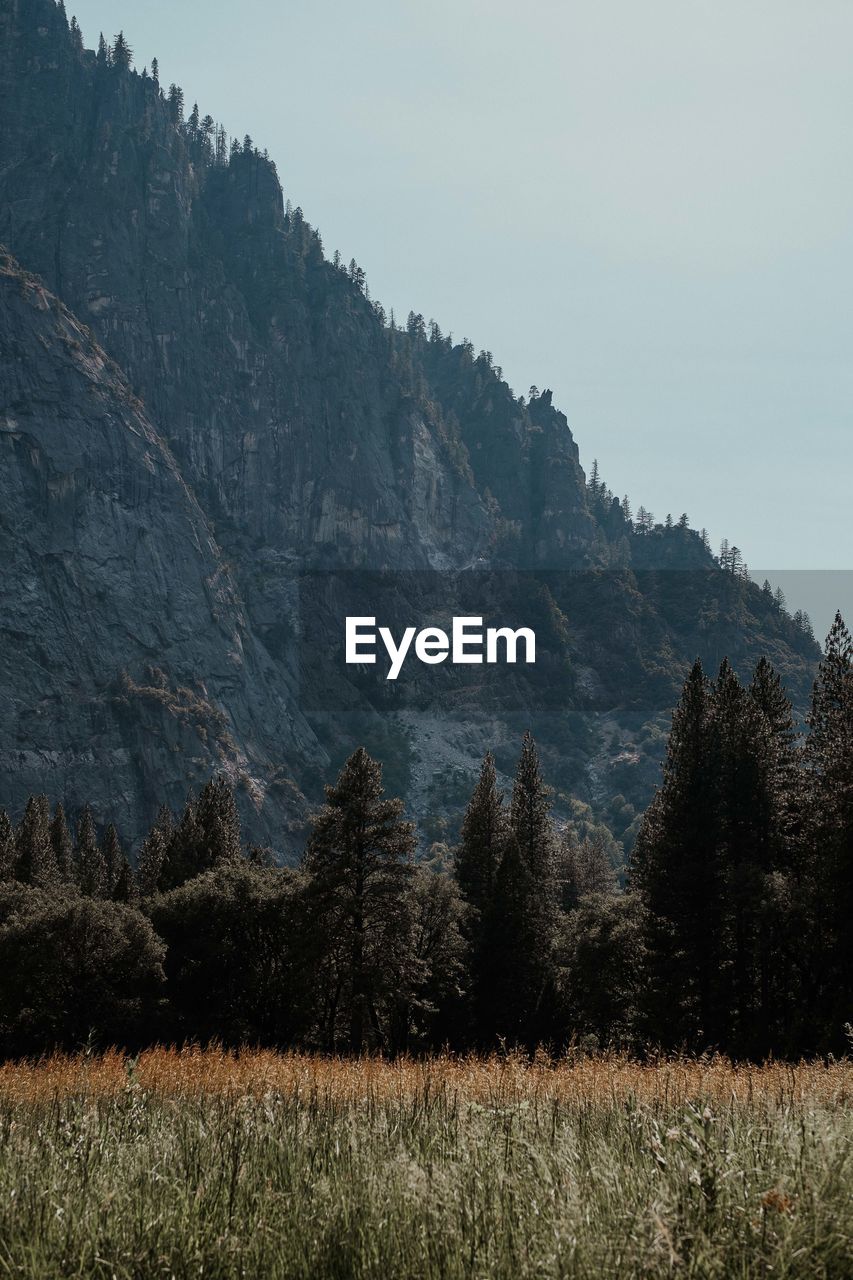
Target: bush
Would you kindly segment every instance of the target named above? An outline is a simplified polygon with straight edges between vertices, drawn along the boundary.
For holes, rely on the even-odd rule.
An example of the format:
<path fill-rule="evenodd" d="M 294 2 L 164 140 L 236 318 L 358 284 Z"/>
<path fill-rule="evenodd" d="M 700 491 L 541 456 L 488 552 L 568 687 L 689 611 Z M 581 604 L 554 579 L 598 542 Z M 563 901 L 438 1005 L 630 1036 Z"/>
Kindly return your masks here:
<path fill-rule="evenodd" d="M 169 1008 L 168 1033 L 180 1039 L 206 1043 L 215 1039 L 229 1045 L 281 1043 L 291 1037 L 296 1016 L 293 980 L 293 901 L 297 874 L 243 863 L 214 869 L 151 901 L 147 907 L 155 928 L 167 944 L 166 967 Z"/>
<path fill-rule="evenodd" d="M 135 1045 L 150 1034 L 162 990 L 164 949 L 147 919 L 135 910 L 124 905 L 86 898 L 65 887 L 60 895 L 19 885 L 0 886 L 0 973 L 0 1044 L 7 1056 L 38 1053 L 55 1048 L 76 1048 L 94 1038 L 101 1044 Z"/>

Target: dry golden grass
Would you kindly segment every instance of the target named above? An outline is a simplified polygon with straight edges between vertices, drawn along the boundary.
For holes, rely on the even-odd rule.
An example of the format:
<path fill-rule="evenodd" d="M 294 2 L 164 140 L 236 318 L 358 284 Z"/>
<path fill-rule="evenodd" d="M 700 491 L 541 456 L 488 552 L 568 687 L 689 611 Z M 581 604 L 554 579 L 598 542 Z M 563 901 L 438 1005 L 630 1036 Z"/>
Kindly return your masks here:
<path fill-rule="evenodd" d="M 720 1106 L 758 1102 L 783 1106 L 802 1103 L 840 1109 L 853 1100 L 853 1061 L 847 1060 L 790 1064 L 771 1062 L 761 1066 L 736 1065 L 724 1057 L 667 1059 L 643 1063 L 622 1055 L 552 1059 L 540 1054 L 532 1061 L 519 1054 L 483 1058 L 442 1055 L 423 1060 L 403 1058 L 392 1062 L 371 1056 L 360 1060 L 250 1049 L 232 1053 L 216 1047 L 156 1048 L 132 1058 L 114 1049 L 99 1056 L 53 1056 L 39 1061 L 0 1064 L 0 1101 L 18 1105 L 81 1096 L 111 1098 L 126 1090 L 129 1080 L 142 1091 L 167 1098 L 211 1096 L 262 1096 L 271 1093 L 288 1098 L 310 1098 L 342 1104 L 401 1102 L 442 1097 L 448 1101 L 494 1106 L 528 1103 L 611 1106 L 627 1102 L 653 1107 L 678 1107 L 698 1098 Z"/>

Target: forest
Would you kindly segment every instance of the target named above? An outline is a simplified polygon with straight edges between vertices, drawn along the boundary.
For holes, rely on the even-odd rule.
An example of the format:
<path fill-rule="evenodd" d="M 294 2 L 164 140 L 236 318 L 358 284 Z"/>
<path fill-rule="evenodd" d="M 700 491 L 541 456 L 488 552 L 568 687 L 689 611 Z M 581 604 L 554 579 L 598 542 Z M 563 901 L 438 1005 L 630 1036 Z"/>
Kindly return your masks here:
<path fill-rule="evenodd" d="M 17 825 L 0 810 L 0 1050 L 6 1058 L 114 1045 L 132 1050 L 156 1043 L 212 1043 L 394 1056 L 440 1050 L 620 1049 L 636 1053 L 721 1051 L 741 1061 L 845 1052 L 853 1004 L 850 920 L 853 909 L 853 641 L 839 614 L 817 675 L 805 735 L 801 735 L 781 679 L 764 658 L 744 685 L 726 660 L 713 680 L 695 663 L 675 711 L 660 786 L 646 813 L 627 867 L 614 867 L 603 842 L 555 819 L 534 740 L 524 734 L 511 796 L 501 794 L 491 753 L 485 757 L 454 847 L 436 843 L 418 859 L 416 833 L 399 800 L 384 795 L 381 765 L 361 747 L 352 754 L 315 815 L 299 868 L 277 867 L 266 849 L 244 846 L 232 787 L 223 775 L 212 779 L 178 816 L 164 806 L 131 864 L 114 824 L 100 829 L 88 805 L 71 824 L 61 805 L 33 795 Z"/>

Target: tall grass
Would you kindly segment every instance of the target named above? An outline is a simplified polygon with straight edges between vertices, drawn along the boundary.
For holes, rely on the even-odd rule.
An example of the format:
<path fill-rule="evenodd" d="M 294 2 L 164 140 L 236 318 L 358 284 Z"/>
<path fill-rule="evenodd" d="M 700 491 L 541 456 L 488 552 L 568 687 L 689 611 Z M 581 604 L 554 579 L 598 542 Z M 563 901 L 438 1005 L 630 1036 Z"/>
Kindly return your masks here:
<path fill-rule="evenodd" d="M 620 1057 L 529 1063 L 521 1058 L 345 1061 L 290 1054 L 155 1050 L 132 1061 L 117 1053 L 0 1067 L 0 1276 L 333 1278 L 580 1277 L 853 1277 L 853 1065 L 845 1063 L 739 1068 L 722 1059 L 641 1064 Z"/>

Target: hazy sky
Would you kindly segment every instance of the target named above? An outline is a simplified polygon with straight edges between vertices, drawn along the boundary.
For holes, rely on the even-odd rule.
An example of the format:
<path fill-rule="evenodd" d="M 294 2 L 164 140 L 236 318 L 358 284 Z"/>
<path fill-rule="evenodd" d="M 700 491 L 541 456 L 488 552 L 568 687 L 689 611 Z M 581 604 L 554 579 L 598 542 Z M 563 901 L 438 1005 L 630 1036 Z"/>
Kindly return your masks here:
<path fill-rule="evenodd" d="M 365 268 L 372 294 L 404 318 L 411 308 L 492 353 L 517 392 L 550 386 L 572 425 L 586 470 L 595 456 L 610 487 L 662 517 L 669 511 L 740 545 L 750 566 L 784 569 L 851 569 L 849 504 L 853 469 L 853 3 L 849 0 L 584 0 L 428 0 L 244 0 L 238 5 L 211 0 L 68 0 L 90 45 L 123 27 L 141 65 L 158 55 L 161 75 L 240 137 L 247 132 L 275 158 L 286 193 L 319 229 L 329 254 L 336 248 Z"/>

